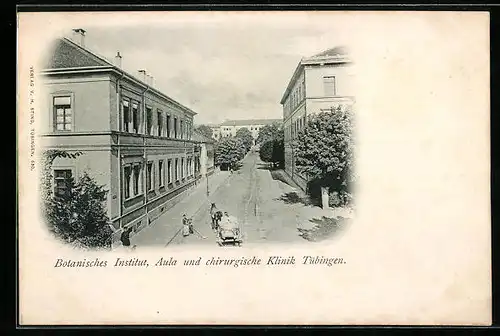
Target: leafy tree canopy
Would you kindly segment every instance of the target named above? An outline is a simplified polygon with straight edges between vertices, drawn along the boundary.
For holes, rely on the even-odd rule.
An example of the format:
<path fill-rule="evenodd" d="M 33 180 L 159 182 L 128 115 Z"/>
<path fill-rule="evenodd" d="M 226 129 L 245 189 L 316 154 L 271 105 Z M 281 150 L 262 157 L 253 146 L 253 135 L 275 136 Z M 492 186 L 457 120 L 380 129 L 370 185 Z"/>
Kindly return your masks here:
<path fill-rule="evenodd" d="M 266 125 L 262 127 L 259 131 L 258 138 L 257 136 L 256 143 L 259 144 L 263 145 L 262 144 L 268 141 L 280 138 L 282 138 L 284 133 L 282 126 L 278 123 L 277 124 L 276 122 L 269 125 Z"/>
<path fill-rule="evenodd" d="M 244 127 L 239 129 L 238 130 L 236 133 L 236 137 L 241 139 L 246 149 L 246 151 L 249 151 L 253 144 L 253 139 L 254 141 L 252 134 L 248 128 Z"/>
<path fill-rule="evenodd" d="M 233 166 L 244 157 L 246 153 L 246 149 L 244 143 L 240 138 L 234 137 L 228 137 L 220 140 L 217 144 L 215 150 L 215 164 L 221 166 Z"/>
<path fill-rule="evenodd" d="M 209 138 L 212 138 L 213 134 L 213 131 L 209 126 L 205 125 L 201 125 L 197 127 L 196 126 L 196 130 L 200 133 L 204 135 Z"/>
<path fill-rule="evenodd" d="M 297 139 L 293 143 L 296 160 L 297 169 L 311 179 L 318 181 L 320 185 L 331 188 L 336 191 L 344 191 L 348 189 L 350 183 L 354 181 L 353 168 L 354 142 L 353 135 L 353 114 L 351 108 L 341 109 L 340 107 L 331 111 L 325 112 L 310 116 L 307 127 L 299 133 Z"/>
<path fill-rule="evenodd" d="M 273 148 L 274 142 L 271 140 L 262 144 L 259 151 L 260 159 L 265 162 L 271 162 L 272 160 Z"/>

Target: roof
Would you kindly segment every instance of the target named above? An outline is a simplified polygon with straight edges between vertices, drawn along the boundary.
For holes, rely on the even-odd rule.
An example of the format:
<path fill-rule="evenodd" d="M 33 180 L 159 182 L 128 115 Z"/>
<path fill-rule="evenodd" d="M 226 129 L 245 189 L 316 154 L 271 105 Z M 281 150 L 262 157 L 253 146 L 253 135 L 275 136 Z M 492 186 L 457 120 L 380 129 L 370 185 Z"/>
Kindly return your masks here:
<path fill-rule="evenodd" d="M 71 68 L 75 68 L 88 70 L 92 68 L 99 68 L 102 70 L 113 70 L 125 75 L 132 80 L 147 88 L 151 91 L 162 97 L 181 108 L 192 115 L 198 114 L 167 95 L 126 71 L 118 67 L 105 58 L 74 42 L 68 38 L 64 37 L 62 38 L 58 38 L 52 45 L 44 63 L 44 72 L 57 71 L 63 71 Z"/>
<path fill-rule="evenodd" d="M 44 62 L 45 68 L 51 69 L 70 68 L 82 67 L 105 66 L 114 65 L 105 59 L 93 53 L 87 52 L 81 52 L 83 48 L 73 43 L 68 43 L 68 39 L 57 39 L 52 45 L 48 57 Z"/>
<path fill-rule="evenodd" d="M 214 143 L 215 141 L 214 139 L 210 138 L 207 137 L 196 130 L 193 130 L 192 139 L 197 142 L 208 143 Z"/>
<path fill-rule="evenodd" d="M 343 56 L 348 55 L 348 52 L 346 47 L 344 46 L 336 46 L 338 47 L 331 48 L 324 51 L 313 56 L 312 57 L 312 58 L 316 57 L 333 56 L 338 55 Z"/>
<path fill-rule="evenodd" d="M 280 123 L 282 122 L 282 119 L 250 119 L 246 120 L 227 120 L 220 124 L 220 126 L 237 126 L 256 125 L 265 125 L 275 123 L 275 122 Z"/>
<path fill-rule="evenodd" d="M 305 65 L 316 65 L 333 64 L 337 64 L 350 63 L 349 53 L 347 47 L 343 46 L 337 46 L 324 51 L 309 57 L 304 57 L 299 61 L 295 70 L 280 101 L 280 104 L 284 104 L 285 100 L 292 88 L 297 78 L 302 71 Z"/>

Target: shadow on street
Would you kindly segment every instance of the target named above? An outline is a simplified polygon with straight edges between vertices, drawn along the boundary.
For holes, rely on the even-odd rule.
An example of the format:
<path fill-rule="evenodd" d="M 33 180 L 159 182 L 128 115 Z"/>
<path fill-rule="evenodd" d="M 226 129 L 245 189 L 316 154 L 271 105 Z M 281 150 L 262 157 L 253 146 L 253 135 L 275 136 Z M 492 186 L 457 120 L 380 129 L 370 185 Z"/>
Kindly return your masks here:
<path fill-rule="evenodd" d="M 276 200 L 282 201 L 286 204 L 296 204 L 300 203 L 307 206 L 314 204 L 306 197 L 302 197 L 297 194 L 298 193 L 291 191 L 293 192 L 289 192 L 282 195 L 278 198 Z"/>
<path fill-rule="evenodd" d="M 312 242 L 317 242 L 325 240 L 331 238 L 337 234 L 345 228 L 349 219 L 340 216 L 336 218 L 329 218 L 324 216 L 320 219 L 316 218 L 311 219 L 310 222 L 315 224 L 314 228 L 310 230 L 298 229 L 302 238 Z"/>

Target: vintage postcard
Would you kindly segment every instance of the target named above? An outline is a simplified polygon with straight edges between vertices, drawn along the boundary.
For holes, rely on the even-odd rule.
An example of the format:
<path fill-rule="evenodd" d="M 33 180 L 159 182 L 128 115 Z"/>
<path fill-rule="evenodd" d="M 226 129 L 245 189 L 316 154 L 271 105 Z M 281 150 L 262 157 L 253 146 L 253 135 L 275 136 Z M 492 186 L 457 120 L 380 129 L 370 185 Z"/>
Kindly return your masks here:
<path fill-rule="evenodd" d="M 244 11 L 134 12 L 24 12 L 18 12 L 18 47 L 19 325 L 170 325 L 174 324 L 491 325 L 491 289 L 489 99 L 489 15 L 485 12 Z"/>

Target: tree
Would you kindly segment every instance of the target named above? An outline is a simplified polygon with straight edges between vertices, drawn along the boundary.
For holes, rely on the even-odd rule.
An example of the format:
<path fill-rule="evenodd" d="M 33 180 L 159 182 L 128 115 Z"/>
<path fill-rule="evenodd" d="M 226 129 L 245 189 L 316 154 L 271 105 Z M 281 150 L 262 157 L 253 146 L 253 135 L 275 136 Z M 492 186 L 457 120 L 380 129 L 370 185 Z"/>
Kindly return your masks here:
<path fill-rule="evenodd" d="M 244 127 L 239 129 L 238 130 L 236 133 L 236 137 L 241 139 L 245 147 L 247 153 L 249 151 L 253 144 L 253 139 L 254 141 L 252 134 L 248 128 Z"/>
<path fill-rule="evenodd" d="M 267 141 L 260 146 L 259 155 L 261 160 L 265 162 L 272 162 L 273 150 L 274 145 L 274 141 L 270 140 L 268 141 Z"/>
<path fill-rule="evenodd" d="M 196 126 L 196 130 L 200 133 L 204 135 L 209 138 L 212 138 L 213 134 L 213 131 L 209 126 L 205 125 L 201 125 L 197 127 Z"/>
<path fill-rule="evenodd" d="M 80 152 L 70 153 L 65 151 L 59 150 L 47 150 L 42 153 L 42 158 L 41 187 L 42 201 L 45 202 L 49 200 L 52 196 L 52 178 L 53 180 L 52 171 L 52 164 L 56 158 L 70 158 L 74 159 L 78 157 L 84 153 Z"/>
<path fill-rule="evenodd" d="M 273 140 L 273 144 L 272 159 L 273 164 L 282 167 L 284 164 L 285 159 L 284 150 L 284 139 L 282 138 L 278 138 Z"/>
<path fill-rule="evenodd" d="M 330 111 L 311 116 L 305 129 L 299 133 L 297 139 L 293 143 L 296 161 L 297 170 L 310 179 L 310 193 L 317 192 L 317 187 L 321 188 L 323 209 L 329 206 L 328 196 L 330 191 L 336 193 L 340 200 L 340 205 L 345 205 L 351 198 L 350 189 L 354 181 L 353 164 L 354 149 L 353 128 L 353 114 L 350 108 L 343 109 L 339 107 Z"/>
<path fill-rule="evenodd" d="M 263 126 L 259 131 L 258 138 L 257 136 L 256 143 L 261 145 L 270 140 L 271 140 L 283 137 L 284 132 L 280 124 L 275 122 L 271 124 Z"/>
<path fill-rule="evenodd" d="M 245 146 L 240 138 L 232 137 L 228 137 L 220 140 L 217 144 L 215 150 L 215 164 L 221 167 L 221 169 L 233 167 L 234 168 L 237 162 L 239 162 L 245 156 L 246 152 Z"/>
<path fill-rule="evenodd" d="M 69 153 L 62 151 L 49 151 L 44 154 L 44 169 L 41 181 L 44 194 L 42 201 L 42 209 L 50 231 L 59 239 L 63 241 L 79 247 L 90 248 L 95 248 L 110 247 L 111 243 L 112 231 L 108 223 L 108 219 L 106 214 L 105 205 L 107 191 L 101 186 L 96 183 L 85 171 L 77 182 L 71 177 L 66 182 L 67 192 L 61 195 L 53 195 L 51 190 L 52 181 L 51 172 L 51 166 L 54 160 L 59 157 L 75 158 L 82 153 Z"/>
<path fill-rule="evenodd" d="M 284 163 L 284 138 L 277 138 L 275 139 L 269 140 L 265 142 L 261 145 L 259 153 L 260 155 L 260 159 L 265 162 L 270 162 L 273 166 L 282 166 Z"/>

